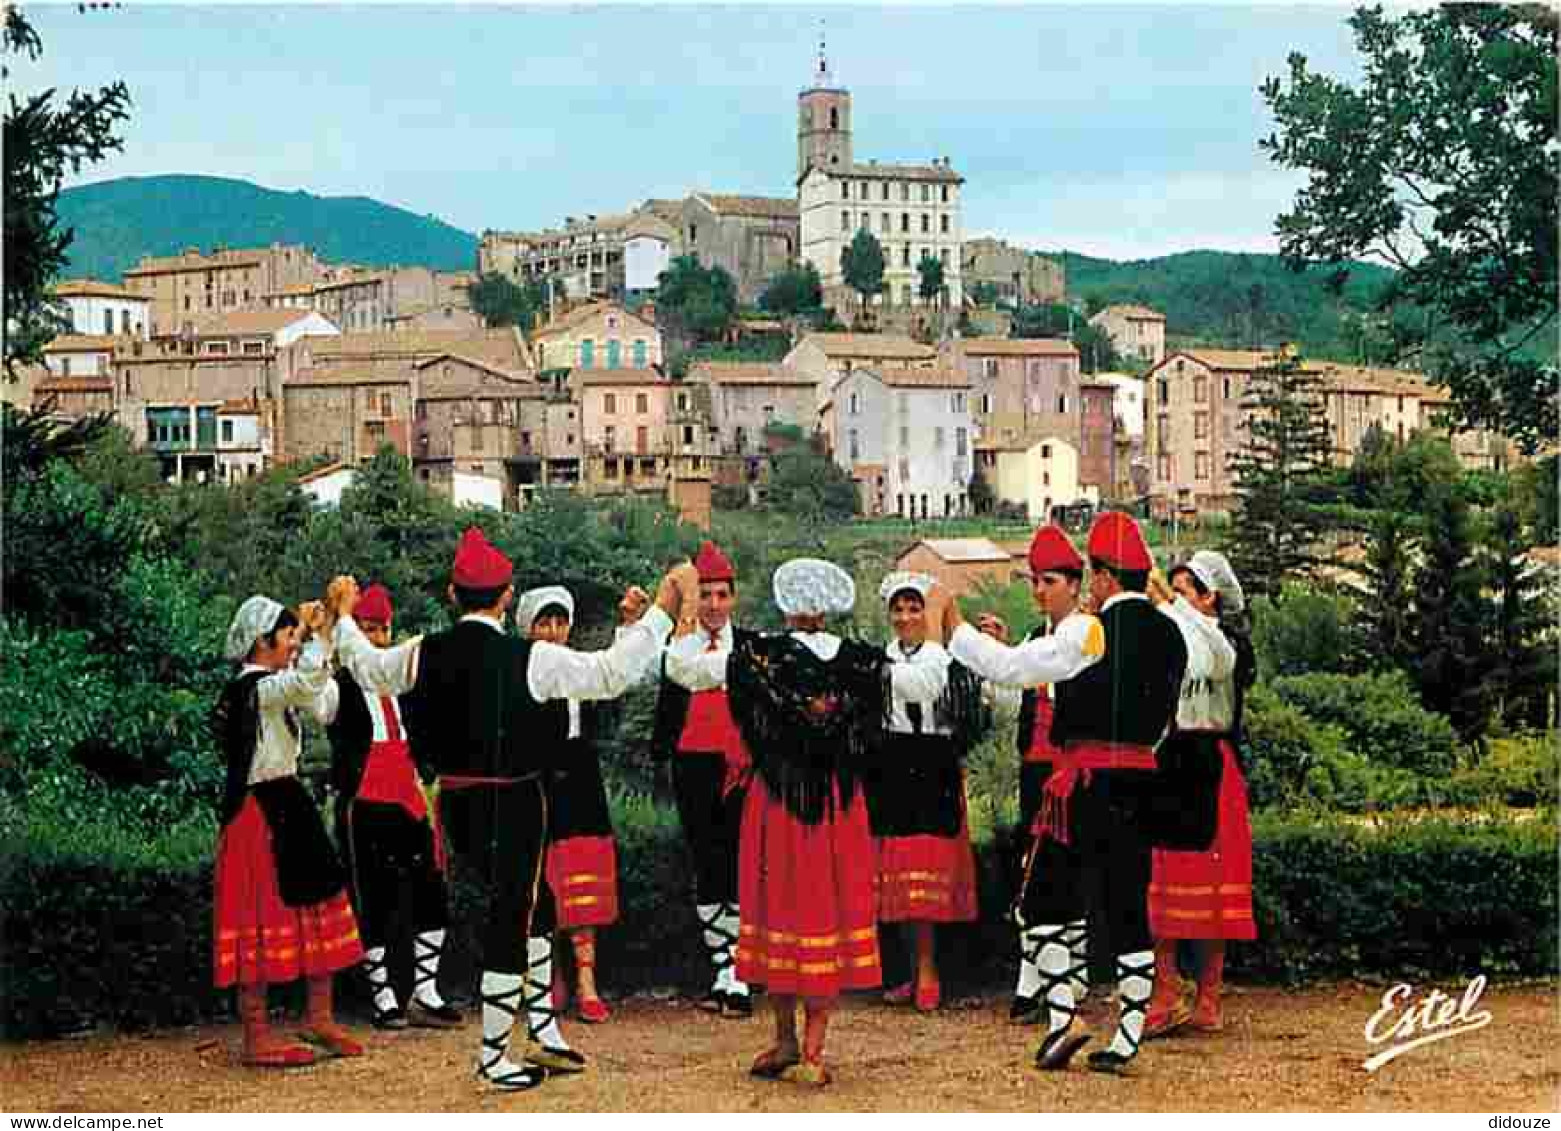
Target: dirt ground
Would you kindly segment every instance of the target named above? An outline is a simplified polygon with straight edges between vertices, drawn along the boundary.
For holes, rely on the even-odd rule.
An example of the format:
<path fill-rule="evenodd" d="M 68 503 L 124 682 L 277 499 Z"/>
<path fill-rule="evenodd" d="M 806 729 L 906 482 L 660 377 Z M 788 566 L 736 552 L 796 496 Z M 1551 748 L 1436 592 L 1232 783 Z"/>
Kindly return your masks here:
<path fill-rule="evenodd" d="M 476 1021 L 459 1031 L 368 1032 L 369 1055 L 280 1072 L 246 1069 L 237 1064 L 238 1027 L 213 1026 L 142 1037 L 96 1036 L 74 1041 L 0 1045 L 0 1107 L 12 1112 L 418 1111 L 671 1112 L 1231 1110 L 1555 1112 L 1561 1102 L 1561 1022 L 1555 986 L 1491 987 L 1478 1004 L 1492 1015 L 1485 1028 L 1414 1049 L 1369 1075 L 1360 1063 L 1380 1047 L 1367 1046 L 1363 1027 L 1380 1006 L 1383 988 L 1348 984 L 1289 992 L 1271 988 L 1231 989 L 1224 1033 L 1151 1041 L 1126 1080 L 1085 1071 L 1082 1054 L 1067 1073 L 1041 1073 L 1030 1065 L 1040 1030 L 1008 1024 L 1005 999 L 955 1001 L 932 1016 L 858 997 L 845 1003 L 829 1036 L 834 1083 L 821 1091 L 749 1078 L 745 1068 L 771 1034 L 765 1010 L 746 1022 L 709 1017 L 680 999 L 637 998 L 616 1003 L 613 1019 L 601 1026 L 567 1025 L 569 1038 L 592 1059 L 586 1075 L 556 1079 L 527 1094 L 494 1094 L 472 1079 Z"/>

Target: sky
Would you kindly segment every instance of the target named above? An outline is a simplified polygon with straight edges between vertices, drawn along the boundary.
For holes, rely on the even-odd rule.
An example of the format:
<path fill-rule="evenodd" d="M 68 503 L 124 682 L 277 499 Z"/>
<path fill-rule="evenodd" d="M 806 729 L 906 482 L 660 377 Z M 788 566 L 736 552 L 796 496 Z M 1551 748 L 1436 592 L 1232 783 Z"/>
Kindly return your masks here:
<path fill-rule="evenodd" d="M 122 151 L 68 179 L 67 184 L 169 172 L 242 178 L 272 189 L 375 198 L 470 230 L 560 227 L 565 217 L 625 211 L 649 197 L 679 198 L 693 191 L 792 196 L 796 176 L 796 95 L 810 82 L 822 28 L 836 84 L 851 91 L 856 160 L 923 162 L 946 155 L 964 178 L 964 236 L 994 235 L 1025 247 L 1133 260 L 1199 248 L 1275 252 L 1274 223 L 1303 179 L 1272 164 L 1256 143 L 1274 128 L 1258 88 L 1265 77 L 1286 74 L 1291 51 L 1339 78 L 1359 77 L 1346 6 L 1339 4 L 860 4 L 539 6 L 427 4 L 154 5 L 128 0 L 117 10 L 79 12 L 75 4 L 25 6 L 45 45 L 41 61 L 13 67 L 12 89 L 95 87 L 123 78 L 134 100 Z"/>

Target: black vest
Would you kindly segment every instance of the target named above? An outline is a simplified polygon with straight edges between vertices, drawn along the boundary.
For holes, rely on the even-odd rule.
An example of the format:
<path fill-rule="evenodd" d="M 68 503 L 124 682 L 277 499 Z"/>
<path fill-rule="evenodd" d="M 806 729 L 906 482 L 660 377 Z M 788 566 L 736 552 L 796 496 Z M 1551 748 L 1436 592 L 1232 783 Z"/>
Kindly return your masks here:
<path fill-rule="evenodd" d="M 548 720 L 529 690 L 527 677 L 532 644 L 477 621 L 461 621 L 452 629 L 423 638 L 416 685 L 402 699 L 404 721 L 419 762 L 439 774 L 484 777 L 520 777 L 545 768 L 550 749 Z"/>
<path fill-rule="evenodd" d="M 1186 647 L 1178 626 L 1146 599 L 1130 598 L 1118 601 L 1099 616 L 1106 646 L 1103 658 L 1072 679 L 1054 684 L 1055 708 L 1051 737 L 1054 744 L 1085 740 L 1155 746 L 1174 720 L 1187 661 Z"/>
<path fill-rule="evenodd" d="M 686 722 L 692 693 L 665 675 L 665 654 L 660 662 L 660 686 L 654 715 L 651 750 L 654 760 L 669 760 L 675 753 Z M 752 637 L 754 633 L 733 626 L 733 646 L 735 650 L 738 639 Z"/>
<path fill-rule="evenodd" d="M 330 780 L 338 798 L 349 799 L 355 796 L 361 783 L 373 734 L 372 719 L 360 687 L 351 674 L 344 668 L 337 671 L 334 677 L 338 691 L 338 708 L 333 721 L 325 727 L 332 754 Z"/>

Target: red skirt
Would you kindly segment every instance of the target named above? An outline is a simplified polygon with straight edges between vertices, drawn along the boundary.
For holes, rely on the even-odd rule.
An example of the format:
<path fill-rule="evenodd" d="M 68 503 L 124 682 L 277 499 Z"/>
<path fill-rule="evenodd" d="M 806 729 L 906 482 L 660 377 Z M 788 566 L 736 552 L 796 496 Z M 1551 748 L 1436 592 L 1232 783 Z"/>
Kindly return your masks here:
<path fill-rule="evenodd" d="M 960 799 L 960 826 L 955 836 L 918 835 L 880 838 L 875 841 L 878 863 L 878 920 L 885 922 L 973 922 L 978 916 L 975 862 L 970 842 L 963 795 Z"/>
<path fill-rule="evenodd" d="M 877 939 L 874 852 L 866 807 L 860 790 L 848 808 L 839 805 L 815 826 L 800 823 L 755 777 L 748 794 L 742 824 L 739 858 L 740 937 L 735 960 L 740 979 L 766 987 L 769 993 L 833 999 L 845 990 L 868 989 L 881 985 L 882 973 Z"/>
<path fill-rule="evenodd" d="M 558 926 L 564 929 L 612 924 L 618 916 L 615 839 L 611 836 L 579 836 L 552 842 L 547 849 L 545 875 L 554 898 Z"/>
<path fill-rule="evenodd" d="M 216 852 L 214 906 L 215 923 L 213 966 L 215 987 L 264 984 L 329 974 L 356 964 L 364 956 L 357 925 L 345 891 L 319 903 L 302 907 L 288 907 L 281 899 L 271 844 L 271 833 L 257 799 L 247 796 L 237 816 L 221 832 Z"/>
<path fill-rule="evenodd" d="M 1221 739 L 1222 769 L 1215 840 L 1208 851 L 1192 852 L 1156 849 L 1153 853 L 1153 874 L 1148 896 L 1150 926 L 1153 936 L 1164 939 L 1211 939 L 1252 940 L 1257 936 L 1252 907 L 1252 844 L 1246 785 L 1230 742 Z"/>

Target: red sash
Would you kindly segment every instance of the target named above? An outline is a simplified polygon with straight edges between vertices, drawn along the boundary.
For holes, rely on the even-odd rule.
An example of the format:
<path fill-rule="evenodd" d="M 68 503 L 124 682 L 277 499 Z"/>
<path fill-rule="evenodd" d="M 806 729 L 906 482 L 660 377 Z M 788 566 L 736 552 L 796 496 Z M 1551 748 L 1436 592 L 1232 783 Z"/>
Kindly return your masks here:
<path fill-rule="evenodd" d="M 1041 805 L 1031 830 L 1037 838 L 1049 836 L 1063 844 L 1070 843 L 1068 802 L 1080 781 L 1087 785 L 1093 770 L 1154 770 L 1156 765 L 1153 747 L 1131 744 L 1080 740 L 1056 749 L 1054 767 L 1044 786 Z"/>
<path fill-rule="evenodd" d="M 1050 740 L 1050 731 L 1055 709 L 1053 701 L 1045 687 L 1036 689 L 1036 707 L 1033 726 L 1028 745 L 1022 759 L 1025 764 L 1052 762 L 1057 761 L 1057 749 Z"/>
<path fill-rule="evenodd" d="M 379 698 L 387 733 L 386 740 L 372 743 L 357 795 L 358 800 L 399 805 L 416 821 L 426 818 L 428 810 L 410 754 L 408 744 L 401 732 L 395 700 L 382 694 Z"/>
<path fill-rule="evenodd" d="M 686 720 L 677 745 L 679 753 L 722 752 L 725 757 L 725 776 L 722 787 L 722 797 L 726 796 L 734 789 L 746 785 L 751 775 L 751 760 L 731 713 L 726 690 L 721 688 L 696 692 L 691 695 Z"/>

